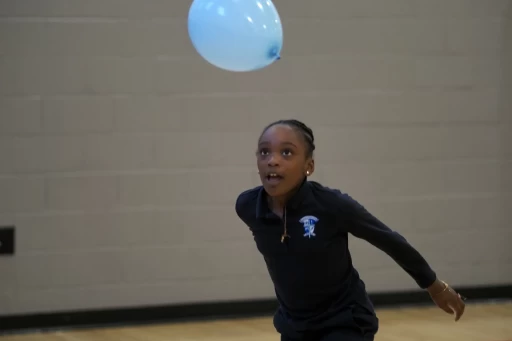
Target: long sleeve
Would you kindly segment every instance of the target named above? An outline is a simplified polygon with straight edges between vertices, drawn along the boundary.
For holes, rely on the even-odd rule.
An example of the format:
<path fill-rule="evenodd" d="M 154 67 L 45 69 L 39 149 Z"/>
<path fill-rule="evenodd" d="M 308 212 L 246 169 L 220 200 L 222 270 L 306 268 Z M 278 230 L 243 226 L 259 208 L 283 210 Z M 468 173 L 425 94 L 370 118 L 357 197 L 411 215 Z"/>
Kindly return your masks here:
<path fill-rule="evenodd" d="M 345 194 L 340 194 L 340 198 L 342 202 L 343 208 L 341 212 L 342 225 L 347 232 L 358 238 L 365 240 L 387 254 L 412 277 L 421 288 L 424 289 L 431 285 L 436 280 L 436 275 L 422 255 L 400 234 L 392 230 L 382 222 L 367 211 L 364 207 L 351 197 Z"/>

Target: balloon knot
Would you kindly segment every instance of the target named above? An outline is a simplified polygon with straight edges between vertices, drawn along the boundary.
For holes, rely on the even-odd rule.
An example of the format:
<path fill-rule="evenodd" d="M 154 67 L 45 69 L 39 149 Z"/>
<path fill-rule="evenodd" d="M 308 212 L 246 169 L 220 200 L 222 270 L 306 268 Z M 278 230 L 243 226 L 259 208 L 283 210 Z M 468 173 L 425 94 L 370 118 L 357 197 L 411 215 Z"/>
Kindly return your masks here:
<path fill-rule="evenodd" d="M 281 58 L 279 54 L 279 50 L 278 46 L 272 46 L 269 50 L 269 54 L 268 54 L 271 59 L 279 60 Z"/>

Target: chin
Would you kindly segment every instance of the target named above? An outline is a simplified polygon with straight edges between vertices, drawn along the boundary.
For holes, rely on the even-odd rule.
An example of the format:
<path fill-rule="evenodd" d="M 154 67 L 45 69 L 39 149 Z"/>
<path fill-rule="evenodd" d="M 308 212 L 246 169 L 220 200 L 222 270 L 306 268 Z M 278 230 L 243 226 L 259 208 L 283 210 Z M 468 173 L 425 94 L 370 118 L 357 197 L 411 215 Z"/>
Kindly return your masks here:
<path fill-rule="evenodd" d="M 287 188 L 280 185 L 279 186 L 275 186 L 267 184 L 264 181 L 263 186 L 263 187 L 266 192 L 268 196 L 273 197 L 278 197 L 286 195 L 286 194 L 291 190 Z"/>
<path fill-rule="evenodd" d="M 267 195 L 271 197 L 277 197 L 281 195 L 282 195 L 281 191 L 276 190 L 275 188 L 270 187 L 263 185 L 264 189 Z"/>

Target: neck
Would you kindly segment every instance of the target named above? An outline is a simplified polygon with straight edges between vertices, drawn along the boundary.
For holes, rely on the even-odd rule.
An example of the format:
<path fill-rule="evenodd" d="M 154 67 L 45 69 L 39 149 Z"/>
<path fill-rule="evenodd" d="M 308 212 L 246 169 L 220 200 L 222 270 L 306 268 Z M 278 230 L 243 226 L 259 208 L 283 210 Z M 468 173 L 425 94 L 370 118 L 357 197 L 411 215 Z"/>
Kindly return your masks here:
<path fill-rule="evenodd" d="M 289 192 L 281 196 L 272 197 L 268 197 L 268 202 L 269 206 L 272 210 L 276 210 L 280 211 L 284 210 L 285 207 L 290 198 L 293 197 L 300 188 L 302 185 L 304 181 L 301 181 L 299 185 Z"/>
<path fill-rule="evenodd" d="M 271 209 L 272 210 L 282 211 L 286 205 L 287 202 L 290 197 L 289 195 L 282 195 L 284 196 L 274 197 L 268 197 L 268 202 L 269 206 Z"/>

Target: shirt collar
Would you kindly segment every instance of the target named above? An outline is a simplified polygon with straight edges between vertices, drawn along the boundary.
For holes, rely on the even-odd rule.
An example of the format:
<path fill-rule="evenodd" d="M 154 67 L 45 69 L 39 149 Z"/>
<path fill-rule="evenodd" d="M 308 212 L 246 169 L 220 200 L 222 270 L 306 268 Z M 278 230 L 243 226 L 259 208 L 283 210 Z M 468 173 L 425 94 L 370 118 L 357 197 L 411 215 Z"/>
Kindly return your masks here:
<path fill-rule="evenodd" d="M 310 185 L 306 178 L 305 178 L 294 195 L 288 200 L 286 207 L 288 208 L 297 209 L 304 200 L 310 195 L 311 191 Z M 267 194 L 262 185 L 258 193 L 256 208 L 256 218 L 266 218 L 270 217 L 272 213 L 268 206 L 266 198 Z"/>

